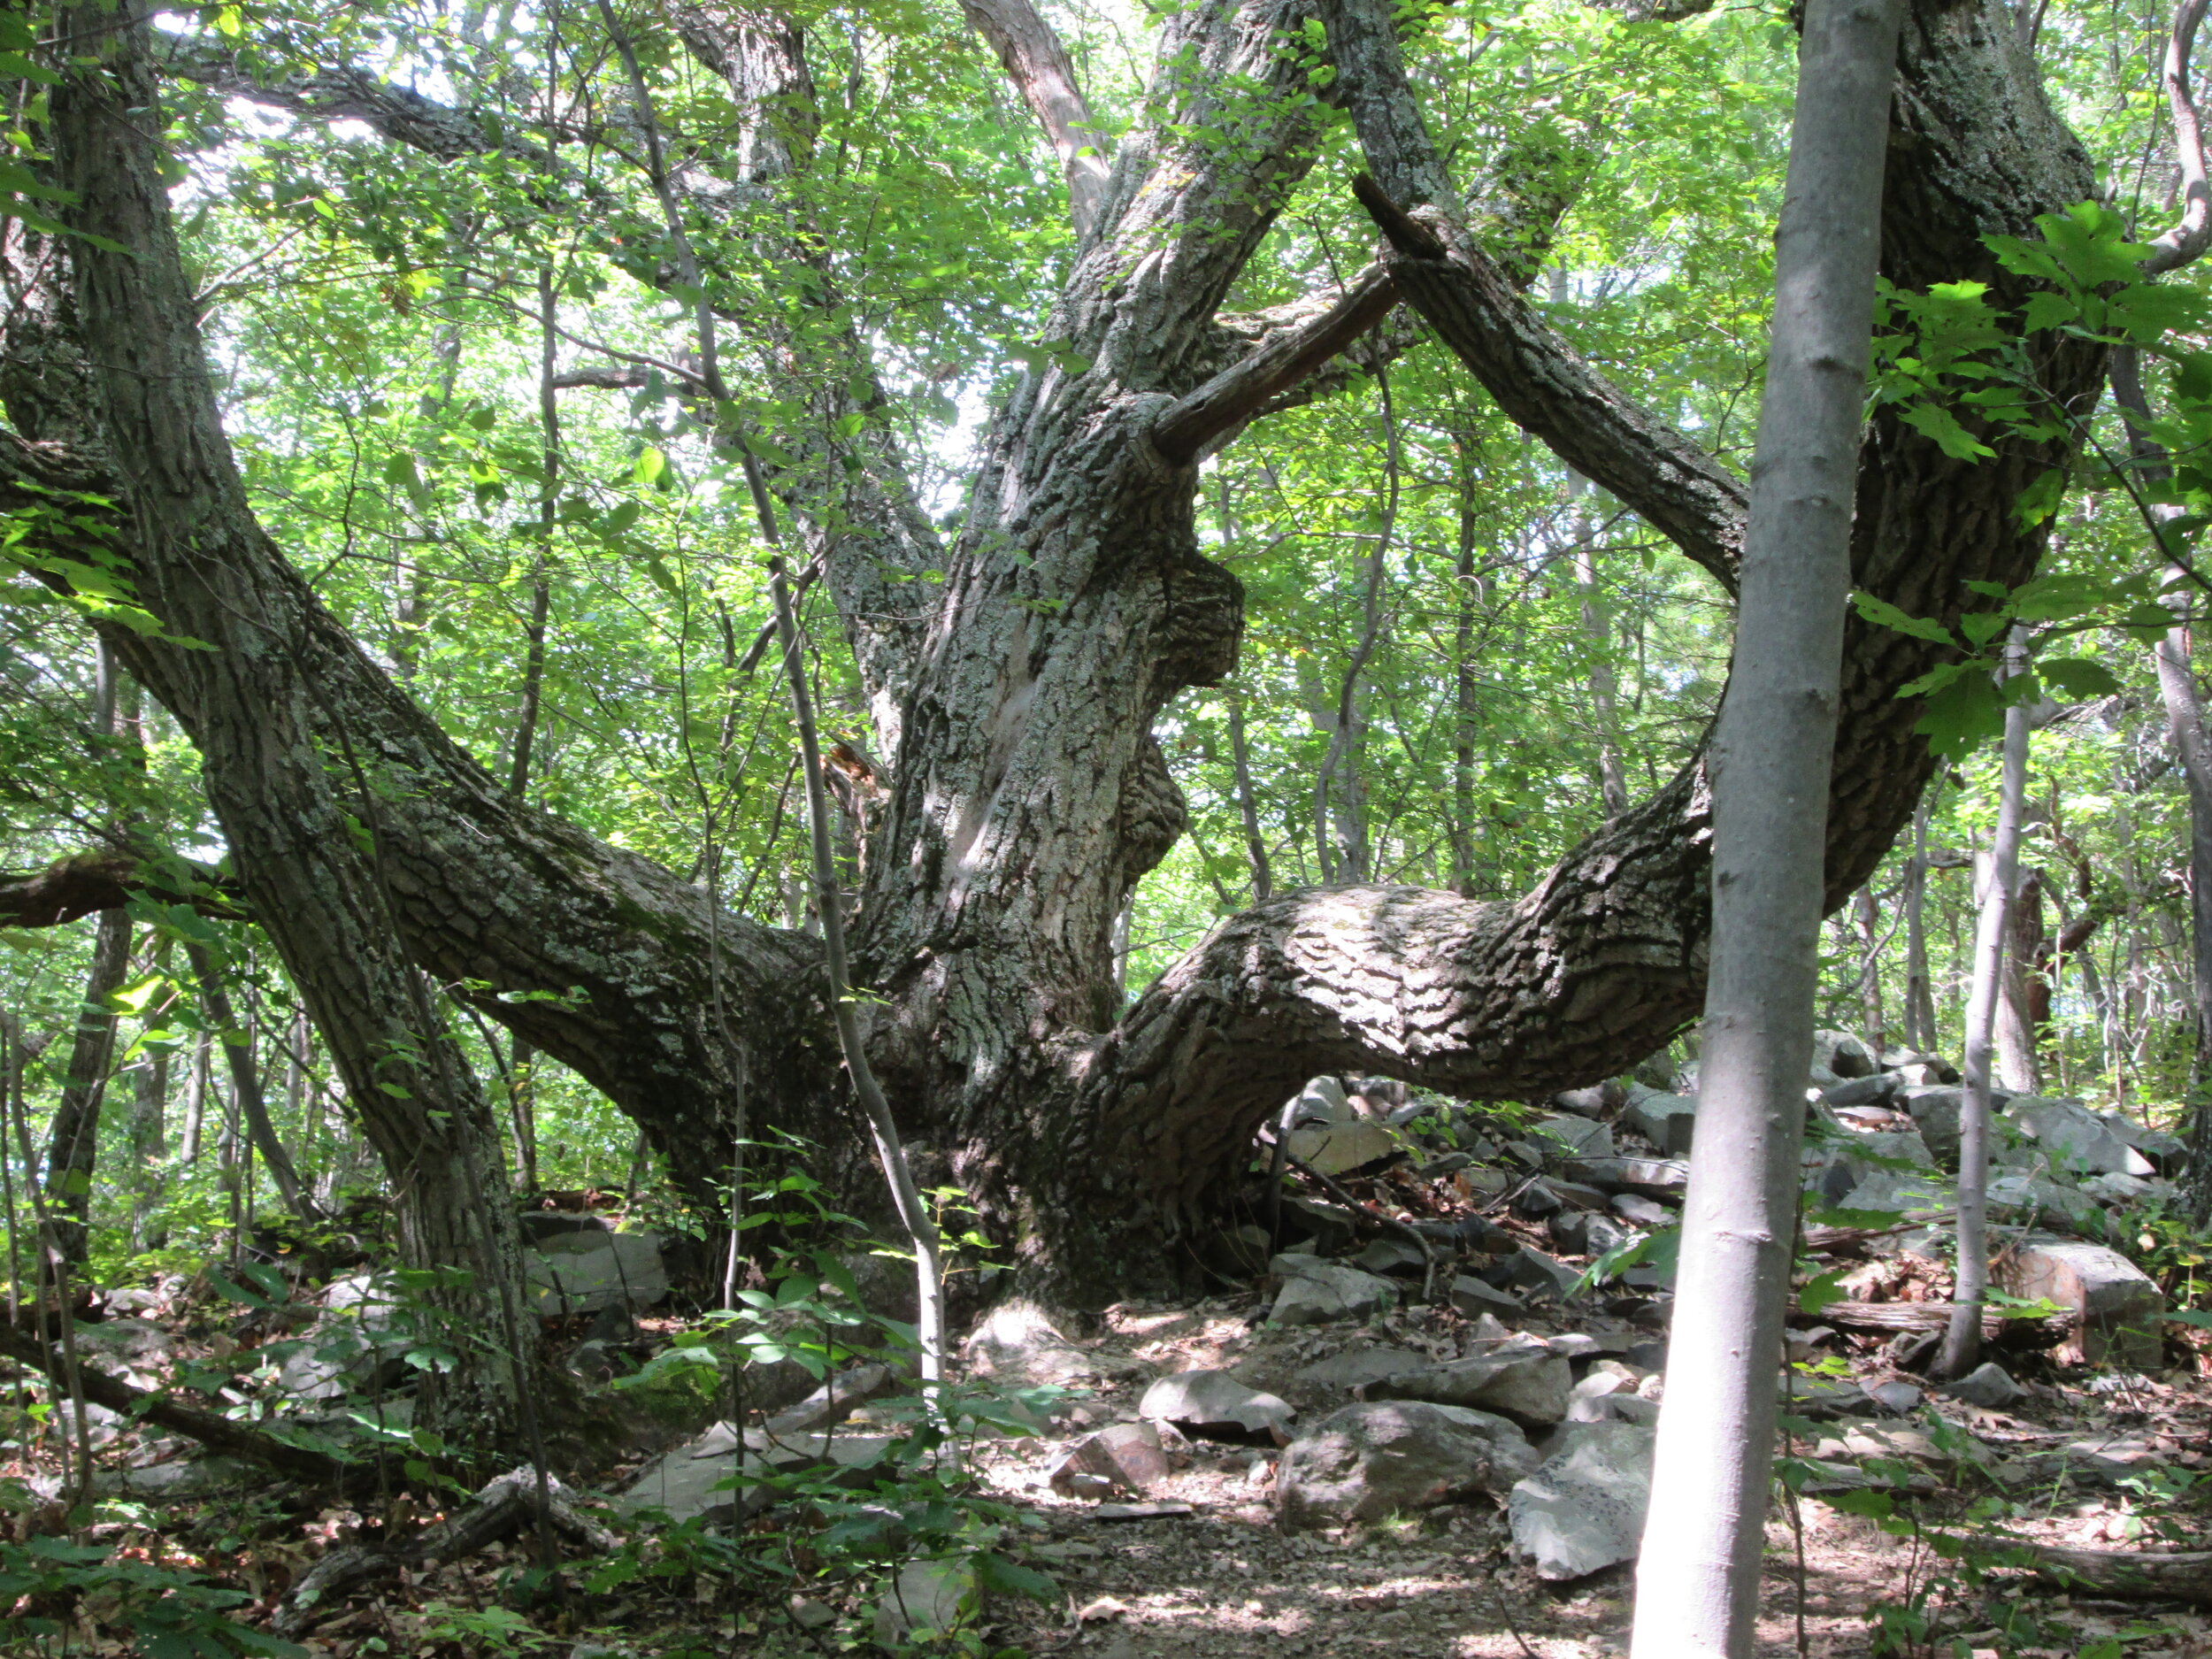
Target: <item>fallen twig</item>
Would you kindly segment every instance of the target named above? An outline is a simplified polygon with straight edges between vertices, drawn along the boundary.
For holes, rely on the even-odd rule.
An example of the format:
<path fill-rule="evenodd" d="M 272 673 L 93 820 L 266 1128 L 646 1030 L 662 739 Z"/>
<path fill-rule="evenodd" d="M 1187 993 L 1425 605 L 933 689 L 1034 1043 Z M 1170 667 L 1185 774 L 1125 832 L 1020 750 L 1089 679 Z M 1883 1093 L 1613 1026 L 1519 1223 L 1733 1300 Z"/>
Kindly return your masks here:
<path fill-rule="evenodd" d="M 361 1584 L 402 1569 L 461 1559 L 521 1530 L 537 1515 L 538 1474 L 532 1465 L 523 1465 L 488 1483 L 467 1509 L 403 1542 L 388 1547 L 349 1546 L 327 1554 L 301 1579 L 273 1618 L 272 1627 L 277 1635 L 290 1640 L 311 1626 L 322 1604 Z M 576 1493 L 549 1474 L 546 1478 L 546 1519 L 557 1533 L 597 1553 L 612 1552 L 619 1541 L 608 1531 L 576 1510 Z"/>

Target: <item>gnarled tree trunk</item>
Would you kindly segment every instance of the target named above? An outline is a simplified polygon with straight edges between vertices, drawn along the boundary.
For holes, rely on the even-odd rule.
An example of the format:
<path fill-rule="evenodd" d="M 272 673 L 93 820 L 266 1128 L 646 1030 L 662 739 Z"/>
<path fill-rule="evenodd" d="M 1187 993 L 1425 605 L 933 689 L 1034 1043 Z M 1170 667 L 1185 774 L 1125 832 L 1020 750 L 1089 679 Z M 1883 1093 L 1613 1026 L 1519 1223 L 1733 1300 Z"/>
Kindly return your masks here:
<path fill-rule="evenodd" d="M 960 543 L 937 544 L 882 427 L 783 445 L 798 458 L 772 479 L 854 643 L 890 789 L 873 826 L 855 941 L 856 974 L 879 995 L 870 1047 L 904 1127 L 970 1185 L 1038 1286 L 1081 1300 L 1173 1276 L 1266 1112 L 1316 1071 L 1377 1071 L 1471 1097 L 1510 1097 L 1595 1079 L 1659 1045 L 1694 1016 L 1703 995 L 1709 831 L 1701 757 L 1510 902 L 1381 887 L 1278 893 L 1224 926 L 1118 1018 L 1112 932 L 1133 887 L 1181 833 L 1185 813 L 1150 727 L 1170 696 L 1232 669 L 1243 619 L 1238 582 L 1201 554 L 1193 523 L 1197 461 L 1335 358 L 1406 296 L 1514 418 L 1731 582 L 1743 490 L 1724 470 L 1603 381 L 1519 300 L 1531 242 L 1561 204 L 1514 196 L 1509 157 L 1460 199 L 1399 103 L 1361 127 L 1392 251 L 1346 292 L 1256 319 L 1218 315 L 1230 286 L 1310 163 L 1322 120 L 1300 41 L 1310 0 L 1200 0 L 1165 20 L 1156 106 L 1117 152 L 1046 333 L 1067 355 L 1025 377 L 992 423 Z M 69 250 L 66 303 L 11 324 L 0 490 L 35 481 L 110 494 L 142 597 L 170 628 L 217 649 L 123 637 L 117 648 L 193 736 L 250 907 L 301 983 L 380 1152 L 425 1190 L 453 1191 L 467 1155 L 495 1187 L 488 1115 L 413 973 L 424 971 L 603 1089 L 665 1149 L 725 1145 L 740 1110 L 823 1141 L 833 1180 L 866 1157 L 842 1101 L 816 940 L 715 911 L 703 890 L 512 796 L 361 652 L 254 523 L 222 437 L 143 122 L 122 115 L 154 104 L 142 34 L 85 11 L 110 58 L 56 91 L 55 165 L 81 224 L 131 250 Z M 1902 287 L 1970 277 L 2018 296 L 1980 240 L 2093 193 L 2086 158 L 2046 106 L 2004 8 L 1994 0 L 1921 0 L 1906 25 L 1886 187 L 1883 267 Z M 1954 618 L 1970 580 L 2018 582 L 2042 549 L 2010 508 L 2063 448 L 2001 441 L 1995 458 L 1969 465 L 1884 415 L 1862 449 L 1853 556 L 1857 582 L 1913 613 Z M 1831 904 L 1863 880 L 1911 811 L 1932 763 L 1895 689 L 1939 660 L 1938 647 L 1850 622 L 1827 844 Z M 787 19 L 679 6 L 680 39 L 737 98 L 749 180 L 775 181 L 811 164 L 804 42 Z M 229 91 L 368 125 L 443 155 L 513 145 L 511 131 L 348 71 L 263 90 L 221 65 L 201 72 Z M 2096 350 L 2047 332 L 2031 346 L 2051 396 L 2075 408 L 2097 384 Z M 814 415 L 865 407 L 865 344 L 847 333 L 845 369 L 794 389 Z M 88 376 L 66 365 L 72 331 L 116 344 Z M 729 203 L 677 177 L 680 210 L 707 221 Z M 831 297 L 835 268 L 818 240 L 790 234 L 784 254 L 816 263 Z M 1071 132 L 1089 124 L 1051 87 L 1034 99 Z M 1372 65 L 1339 37 L 1340 82 L 1361 85 Z"/>

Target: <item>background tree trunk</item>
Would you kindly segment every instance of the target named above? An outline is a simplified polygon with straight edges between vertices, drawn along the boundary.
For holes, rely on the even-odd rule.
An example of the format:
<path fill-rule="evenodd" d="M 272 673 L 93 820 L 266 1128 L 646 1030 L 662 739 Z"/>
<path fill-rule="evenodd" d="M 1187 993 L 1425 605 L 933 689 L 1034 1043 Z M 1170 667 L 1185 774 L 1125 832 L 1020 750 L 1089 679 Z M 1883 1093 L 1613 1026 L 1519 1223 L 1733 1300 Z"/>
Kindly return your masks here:
<path fill-rule="evenodd" d="M 2003 981 L 2011 903 L 2018 879 L 2017 855 L 2024 814 L 2029 728 L 2029 710 L 2017 703 L 2006 710 L 2000 800 L 1985 887 L 1981 896 L 1974 944 L 1973 971 L 1963 1035 L 1963 1093 L 1961 1099 L 1959 1172 L 1956 1187 L 1956 1265 L 1952 1319 L 1936 1363 L 1939 1375 L 1961 1377 L 1976 1363 L 1980 1341 L 1980 1310 L 1987 1286 L 1986 1199 L 1993 1037 Z M 2008 664 L 2016 673 L 2025 665 L 2016 637 Z"/>

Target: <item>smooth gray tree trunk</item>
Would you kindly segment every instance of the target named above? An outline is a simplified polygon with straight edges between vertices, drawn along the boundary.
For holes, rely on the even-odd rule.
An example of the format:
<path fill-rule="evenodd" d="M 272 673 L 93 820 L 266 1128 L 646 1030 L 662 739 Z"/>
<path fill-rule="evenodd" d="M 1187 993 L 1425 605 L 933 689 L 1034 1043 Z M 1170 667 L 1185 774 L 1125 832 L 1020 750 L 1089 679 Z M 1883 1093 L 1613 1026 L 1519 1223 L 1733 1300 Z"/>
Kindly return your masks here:
<path fill-rule="evenodd" d="M 2006 711 L 1999 804 L 1986 882 L 1979 899 L 1963 1042 L 1959 1165 L 1956 1190 L 1956 1257 L 1953 1315 L 1934 1368 L 1940 1376 L 1956 1378 L 1972 1368 L 1978 1356 L 1982 1308 L 1988 1283 L 1986 1194 L 1995 1029 L 2004 979 L 2010 911 L 2018 879 L 2018 851 L 2024 813 L 2029 726 L 2029 710 L 2016 703 Z M 2015 672 L 2022 662 L 2016 646 L 2009 659 Z"/>
<path fill-rule="evenodd" d="M 1673 1327 L 1639 1583 L 1632 1649 L 1637 1659 L 1753 1654 L 1785 1315 L 1789 1287 L 1824 902 L 1823 862 L 1850 565 L 1855 465 L 1870 336 L 1887 123 L 1902 4 L 1897 0 L 1812 0 L 1806 13 L 1786 194 L 1777 242 L 1776 301 L 1744 552 L 1735 657 L 1714 741 L 1713 938 L 1702 1039 L 1699 1128 L 1686 1204 Z"/>

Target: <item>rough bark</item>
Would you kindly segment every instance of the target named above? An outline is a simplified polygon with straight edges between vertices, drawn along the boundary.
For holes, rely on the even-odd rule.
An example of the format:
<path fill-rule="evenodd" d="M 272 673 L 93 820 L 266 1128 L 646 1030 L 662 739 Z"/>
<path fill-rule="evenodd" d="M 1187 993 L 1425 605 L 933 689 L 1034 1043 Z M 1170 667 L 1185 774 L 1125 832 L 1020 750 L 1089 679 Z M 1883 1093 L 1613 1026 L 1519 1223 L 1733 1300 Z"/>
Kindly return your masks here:
<path fill-rule="evenodd" d="M 1169 695 L 1229 670 L 1240 624 L 1236 582 L 1201 557 L 1191 521 L 1196 470 L 1159 452 L 1156 423 L 1256 342 L 1217 312 L 1233 279 L 1308 165 L 1319 121 L 1302 62 L 1279 50 L 1313 14 L 1295 0 L 1205 0 L 1167 20 L 1156 119 L 1119 146 L 1098 223 L 1045 330 L 1089 365 L 1035 372 L 995 419 L 962 544 L 946 552 L 919 518 L 879 423 L 774 479 L 856 645 L 891 787 L 868 856 L 855 976 L 884 995 L 871 1047 L 908 1131 L 941 1153 L 1044 1274 L 1074 1294 L 1160 1271 L 1240 1161 L 1259 1117 L 1317 1070 L 1376 1070 L 1479 1097 L 1539 1092 L 1602 1076 L 1678 1031 L 1703 996 L 1709 834 L 1702 760 L 1591 839 L 1523 900 L 1486 905 L 1404 888 L 1279 895 L 1227 924 L 1113 1025 L 1112 925 L 1135 878 L 1166 852 L 1183 818 L 1149 726 Z M 343 1014 L 346 951 L 299 935 L 333 899 L 377 901 L 417 964 L 607 1092 L 668 1150 L 720 1145 L 748 1087 L 791 1128 L 847 1148 L 817 941 L 712 912 L 700 890 L 510 796 L 362 655 L 246 517 L 181 313 L 138 284 L 139 310 L 111 302 L 148 263 L 85 254 L 72 274 L 81 309 L 113 339 L 167 342 L 153 386 L 168 415 L 103 450 L 47 411 L 71 386 L 68 370 L 6 376 L 19 441 L 0 446 L 0 472 L 111 493 L 143 595 L 176 631 L 215 641 L 218 653 L 124 641 L 133 664 L 201 745 L 255 913 L 276 918 L 280 951 Z M 1889 165 L 1884 268 L 1904 287 L 1972 277 L 2017 297 L 1978 239 L 2091 194 L 2086 159 L 2050 114 L 2000 6 L 1925 0 L 1908 28 Z M 1859 582 L 1916 615 L 1954 616 L 1964 580 L 2022 580 L 2041 549 L 2009 508 L 2057 451 L 2011 442 L 1971 467 L 1884 417 L 1862 449 L 1854 559 Z M 1833 903 L 1863 880 L 1910 811 L 1930 763 L 1896 687 L 1939 660 L 1932 646 L 1853 621 L 1832 786 L 1826 891 Z M 787 21 L 679 12 L 686 45 L 733 88 L 749 191 L 683 196 L 686 214 L 758 212 L 734 228 L 835 272 L 775 199 L 778 180 L 807 165 L 812 134 L 802 42 Z M 1586 411 L 1611 461 L 1575 463 L 1727 572 L 1740 488 L 1677 439 L 1598 391 L 1541 335 L 1532 357 L 1572 393 L 1529 399 L 1524 417 L 1564 456 Z M 481 127 L 341 75 L 347 108 L 405 141 L 491 147 Z M 2045 334 L 2032 342 L 2048 390 L 2071 406 L 2094 386 L 2094 349 Z M 338 769 L 262 766 L 279 733 L 229 729 L 233 675 L 284 718 L 283 757 L 336 756 Z M 858 342 L 849 362 L 809 385 L 808 430 L 867 401 Z M 73 162 L 89 211 L 107 199 L 101 163 L 144 150 L 138 134 Z M 173 527 L 197 510 L 224 536 L 220 561 L 198 561 Z M 150 189 L 118 228 L 150 246 L 168 234 Z M 372 832 L 374 883 L 343 862 L 350 817 Z M 1236 126 L 1233 157 L 1203 136 L 1209 123 Z M 20 325 L 8 342 L 18 366 L 37 357 Z M 745 1018 L 717 1029 L 713 987 Z M 1495 250 L 1509 293 L 1521 243 Z M 941 585 L 895 579 L 941 567 Z M 128 405 L 132 376 L 103 391 Z"/>
<path fill-rule="evenodd" d="M 219 421 L 148 117 L 158 108 L 145 26 L 88 6 L 65 16 L 72 53 L 50 96 L 54 177 L 70 195 L 69 302 L 84 338 L 102 342 L 81 375 L 42 387 L 9 386 L 12 411 L 101 449 L 128 502 L 137 595 L 173 632 L 204 642 L 189 650 L 134 636 L 111 639 L 124 664 L 177 715 L 204 758 L 208 793 L 243 887 L 339 1063 L 367 1132 L 403 1193 L 402 1241 L 415 1263 L 469 1266 L 487 1288 L 519 1277 L 519 1241 L 511 1205 L 480 1202 L 480 1171 L 498 1167 L 488 1110 L 391 925 L 396 876 L 383 856 L 392 771 L 326 716 L 326 687 L 303 669 L 319 618 L 253 518 Z M 478 1296 L 457 1289 L 449 1298 L 456 1317 L 482 1317 Z"/>
<path fill-rule="evenodd" d="M 107 1000 L 120 988 L 128 969 L 133 926 L 121 910 L 103 910 L 96 926 L 94 949 L 61 1092 L 50 1127 L 45 1179 L 47 1197 L 54 1217 L 54 1234 L 65 1261 L 79 1265 L 85 1260 L 88 1245 L 88 1220 L 102 1112 L 113 1053 L 118 1018 Z"/>

